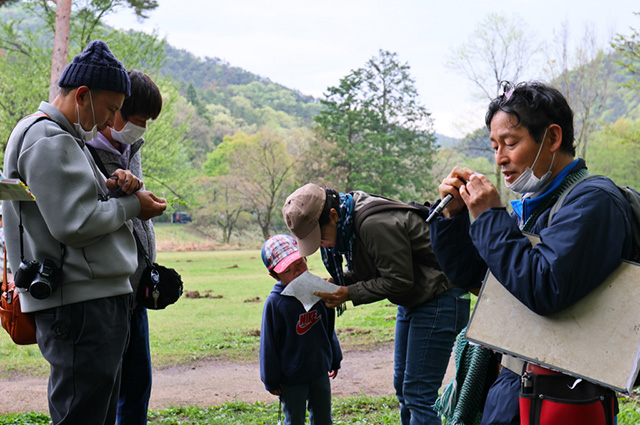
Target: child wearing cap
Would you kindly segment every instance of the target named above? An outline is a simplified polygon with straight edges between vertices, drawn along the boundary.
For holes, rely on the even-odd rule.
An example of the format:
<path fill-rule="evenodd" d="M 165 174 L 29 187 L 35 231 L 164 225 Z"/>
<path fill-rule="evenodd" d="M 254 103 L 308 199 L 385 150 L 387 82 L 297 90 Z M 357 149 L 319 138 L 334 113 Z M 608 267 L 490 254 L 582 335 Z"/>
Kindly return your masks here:
<path fill-rule="evenodd" d="M 262 259 L 270 275 L 277 281 L 265 303 L 263 312 L 260 347 L 260 369 L 261 379 L 270 393 L 279 396 L 283 406 L 286 425 L 304 425 L 308 401 L 310 423 L 316 425 L 332 424 L 331 407 L 331 390 L 329 378 L 336 378 L 342 358 L 342 352 L 334 329 L 335 317 L 334 310 L 326 308 L 323 302 L 317 303 L 307 312 L 301 302 L 294 297 L 286 296 L 281 294 L 285 287 L 293 280 L 308 269 L 305 258 L 300 256 L 295 238 L 287 235 L 275 235 L 265 242 L 262 248 Z"/>

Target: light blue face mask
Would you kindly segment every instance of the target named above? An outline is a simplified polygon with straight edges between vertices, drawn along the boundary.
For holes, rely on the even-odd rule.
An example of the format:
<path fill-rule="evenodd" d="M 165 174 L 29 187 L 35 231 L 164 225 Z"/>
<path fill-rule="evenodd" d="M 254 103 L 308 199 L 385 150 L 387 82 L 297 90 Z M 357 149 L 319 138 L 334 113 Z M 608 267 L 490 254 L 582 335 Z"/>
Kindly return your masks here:
<path fill-rule="evenodd" d="M 86 142 L 95 139 L 97 136 L 98 131 L 97 130 L 97 124 L 95 118 L 95 114 L 94 107 L 92 102 L 92 98 L 91 91 L 89 91 L 91 108 L 92 109 L 93 119 L 94 124 L 93 128 L 89 131 L 84 130 L 84 129 L 80 123 L 80 118 L 78 105 L 76 103 L 76 107 L 78 122 L 74 124 L 75 129 L 81 139 Z"/>
<path fill-rule="evenodd" d="M 537 192 L 549 179 L 552 173 L 552 168 L 555 157 L 555 151 L 553 154 L 552 160 L 547 173 L 540 178 L 536 177 L 532 169 L 535 165 L 540 154 L 543 145 L 545 141 L 548 128 L 544 132 L 543 138 L 536 156 L 532 165 L 526 168 L 514 182 L 510 184 L 505 182 L 506 186 L 514 192 L 522 194 Z"/>

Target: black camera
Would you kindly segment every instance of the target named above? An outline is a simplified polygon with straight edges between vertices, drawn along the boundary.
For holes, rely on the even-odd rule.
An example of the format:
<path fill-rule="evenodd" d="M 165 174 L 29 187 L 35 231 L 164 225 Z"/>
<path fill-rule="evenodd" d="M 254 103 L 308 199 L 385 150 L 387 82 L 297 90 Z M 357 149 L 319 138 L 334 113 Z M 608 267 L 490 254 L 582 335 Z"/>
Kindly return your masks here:
<path fill-rule="evenodd" d="M 37 299 L 47 299 L 58 287 L 61 280 L 61 271 L 52 260 L 46 259 L 42 262 L 35 261 L 21 262 L 18 270 L 15 275 L 15 285 L 19 288 L 27 289 L 32 296 Z"/>

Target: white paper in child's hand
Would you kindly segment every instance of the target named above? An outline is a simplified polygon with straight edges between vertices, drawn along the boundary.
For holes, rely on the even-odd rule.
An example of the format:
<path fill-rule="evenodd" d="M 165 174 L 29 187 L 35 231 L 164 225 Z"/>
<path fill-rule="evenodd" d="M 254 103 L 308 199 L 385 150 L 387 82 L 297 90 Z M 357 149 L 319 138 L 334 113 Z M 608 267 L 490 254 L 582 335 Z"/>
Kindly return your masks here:
<path fill-rule="evenodd" d="M 289 283 L 282 292 L 281 294 L 284 295 L 296 297 L 303 305 L 306 311 L 309 311 L 313 305 L 321 299 L 321 298 L 313 294 L 316 292 L 326 292 L 333 293 L 340 287 L 308 272 L 309 271 L 306 271 Z"/>

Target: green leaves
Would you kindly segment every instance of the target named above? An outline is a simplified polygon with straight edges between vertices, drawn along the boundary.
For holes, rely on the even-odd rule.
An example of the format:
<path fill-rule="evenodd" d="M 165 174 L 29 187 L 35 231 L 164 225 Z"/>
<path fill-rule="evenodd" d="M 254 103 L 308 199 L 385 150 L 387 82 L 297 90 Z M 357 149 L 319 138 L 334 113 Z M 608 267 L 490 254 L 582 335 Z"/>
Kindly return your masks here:
<path fill-rule="evenodd" d="M 636 77 L 624 84 L 636 90 L 640 90 L 640 83 L 637 78 L 640 74 L 640 34 L 637 29 L 631 27 L 632 34 L 627 36 L 622 34 L 617 34 L 611 44 L 619 54 L 620 58 L 617 62 L 623 69 Z M 640 12 L 636 12 L 635 14 L 640 16 Z"/>
<path fill-rule="evenodd" d="M 329 142 L 331 149 L 325 153 L 330 170 L 330 179 L 343 184 L 345 191 L 360 190 L 387 196 L 407 199 L 424 196 L 431 187 L 429 174 L 435 141 L 430 115 L 420 102 L 408 65 L 400 63 L 395 53 L 380 50 L 378 57 L 371 58 L 364 67 L 353 71 L 343 78 L 338 86 L 329 88 L 325 99 L 321 101 L 325 108 L 315 119 L 316 131 L 319 136 Z"/>
<path fill-rule="evenodd" d="M 238 204 L 241 208 L 252 213 L 261 229 L 265 239 L 269 237 L 272 219 L 292 185 L 294 160 L 288 152 L 283 135 L 273 130 L 264 129 L 260 132 L 250 135 L 239 133 L 225 139 L 208 157 L 203 167 L 207 175 L 215 178 L 214 187 L 218 187 L 213 193 L 218 193 L 225 187 L 225 195 L 222 199 L 213 197 L 220 214 L 228 216 L 227 212 L 232 204 Z M 238 208 L 232 208 L 237 218 L 239 213 Z"/>

